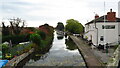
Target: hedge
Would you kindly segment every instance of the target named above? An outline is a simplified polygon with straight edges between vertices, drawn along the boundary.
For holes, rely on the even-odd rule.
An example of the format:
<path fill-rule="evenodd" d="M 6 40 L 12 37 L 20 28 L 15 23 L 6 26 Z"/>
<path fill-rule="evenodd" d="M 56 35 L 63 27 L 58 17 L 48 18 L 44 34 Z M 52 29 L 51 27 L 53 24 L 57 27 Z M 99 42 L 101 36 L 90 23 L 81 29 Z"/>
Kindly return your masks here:
<path fill-rule="evenodd" d="M 2 43 L 8 41 L 6 42 L 10 42 L 11 39 L 12 44 L 17 44 L 21 42 L 24 42 L 29 41 L 29 34 L 25 34 L 23 35 L 13 35 L 3 36 L 2 39 Z"/>

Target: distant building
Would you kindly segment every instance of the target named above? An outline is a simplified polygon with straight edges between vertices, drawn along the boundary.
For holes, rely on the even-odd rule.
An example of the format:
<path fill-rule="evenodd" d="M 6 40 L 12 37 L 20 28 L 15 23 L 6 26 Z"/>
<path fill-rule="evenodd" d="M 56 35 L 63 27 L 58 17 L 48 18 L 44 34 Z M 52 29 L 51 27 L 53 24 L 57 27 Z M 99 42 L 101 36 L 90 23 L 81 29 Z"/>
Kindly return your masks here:
<path fill-rule="evenodd" d="M 118 3 L 118 16 L 120 19 L 120 0 Z"/>
<path fill-rule="evenodd" d="M 120 41 L 120 18 L 117 18 L 116 16 L 116 12 L 113 12 L 111 8 L 110 12 L 107 13 L 107 15 L 99 17 L 100 16 L 96 14 L 95 17 L 95 19 L 85 24 L 85 31 L 84 38 L 85 38 L 89 41 L 93 41 L 91 42 L 95 45 L 101 45 L 99 44 L 103 45 L 109 43 L 107 44 L 115 45 L 119 43 Z"/>

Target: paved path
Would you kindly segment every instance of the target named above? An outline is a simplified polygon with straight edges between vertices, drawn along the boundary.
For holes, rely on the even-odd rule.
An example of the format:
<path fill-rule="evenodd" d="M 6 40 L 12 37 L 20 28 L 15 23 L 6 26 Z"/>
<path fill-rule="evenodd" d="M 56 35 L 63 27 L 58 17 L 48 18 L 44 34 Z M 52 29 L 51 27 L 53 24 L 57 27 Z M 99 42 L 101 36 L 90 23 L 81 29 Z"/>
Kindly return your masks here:
<path fill-rule="evenodd" d="M 88 46 L 85 46 L 87 45 L 83 42 L 85 41 L 83 41 L 78 38 L 74 36 L 70 36 L 71 38 L 75 43 L 78 47 L 82 54 L 85 60 L 88 67 L 89 68 L 103 68 L 103 65 L 101 61 L 99 60 L 98 59 L 92 52 Z"/>

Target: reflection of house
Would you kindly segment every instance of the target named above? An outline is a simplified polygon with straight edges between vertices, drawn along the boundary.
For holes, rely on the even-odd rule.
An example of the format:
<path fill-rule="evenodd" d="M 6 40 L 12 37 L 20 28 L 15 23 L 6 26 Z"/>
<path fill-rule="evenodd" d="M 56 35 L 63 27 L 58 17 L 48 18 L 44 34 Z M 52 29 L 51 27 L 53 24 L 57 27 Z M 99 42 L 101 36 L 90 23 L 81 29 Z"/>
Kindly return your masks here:
<path fill-rule="evenodd" d="M 85 24 L 85 31 L 84 38 L 87 38 L 87 40 L 92 40 L 92 43 L 95 45 L 103 44 L 101 45 L 108 43 L 109 43 L 113 44 L 111 43 L 118 44 L 118 41 L 120 41 L 120 36 L 119 38 L 120 34 L 120 30 L 117 29 L 120 29 L 120 18 L 116 18 L 116 12 L 112 12 L 112 8 L 110 11 L 110 12 L 107 13 L 107 15 L 99 17 L 96 13 L 95 19 Z"/>

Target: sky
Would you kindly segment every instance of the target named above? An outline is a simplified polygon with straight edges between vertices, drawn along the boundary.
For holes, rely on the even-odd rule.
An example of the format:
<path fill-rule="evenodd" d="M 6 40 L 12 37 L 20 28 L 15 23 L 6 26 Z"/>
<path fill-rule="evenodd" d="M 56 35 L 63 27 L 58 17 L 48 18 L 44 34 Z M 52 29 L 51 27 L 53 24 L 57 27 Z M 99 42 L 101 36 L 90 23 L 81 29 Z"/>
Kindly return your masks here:
<path fill-rule="evenodd" d="M 92 20 L 93 19 L 94 19 L 95 14 L 98 14 L 100 16 L 104 15 L 109 11 L 110 11 L 111 8 L 116 12 L 116 16 L 118 16 L 118 3 L 120 0 L 0 0 L 0 21 L 6 21 L 4 22 L 8 23 L 8 19 L 12 18 L 16 18 L 18 17 L 24 20 L 26 20 L 27 26 L 34 27 L 39 27 L 37 26 L 42 25 L 46 23 L 47 23 L 52 26 L 56 27 L 56 26 L 58 22 L 64 22 L 62 23 L 66 24 L 66 20 L 70 19 L 74 19 L 77 20 L 84 25 L 86 23 Z M 104 5 L 105 3 L 105 7 L 104 9 Z"/>

